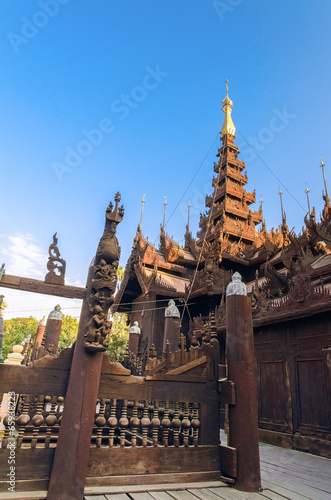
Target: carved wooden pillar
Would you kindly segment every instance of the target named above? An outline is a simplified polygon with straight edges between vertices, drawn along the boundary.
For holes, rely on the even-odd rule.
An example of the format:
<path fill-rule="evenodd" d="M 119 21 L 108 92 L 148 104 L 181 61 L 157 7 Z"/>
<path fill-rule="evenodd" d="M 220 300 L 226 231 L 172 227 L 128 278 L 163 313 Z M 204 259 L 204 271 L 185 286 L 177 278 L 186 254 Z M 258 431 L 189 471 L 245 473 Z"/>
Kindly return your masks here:
<path fill-rule="evenodd" d="M 255 370 L 254 343 L 251 307 L 251 299 L 246 296 L 246 286 L 242 283 L 240 273 L 235 273 L 227 289 L 226 310 L 226 327 L 227 331 L 226 348 L 228 371 L 228 379 L 235 383 L 236 395 L 236 405 L 229 405 L 229 424 L 228 445 L 237 449 L 238 475 L 235 485 L 238 490 L 258 492 L 261 488 L 259 450 L 258 419 L 257 392 L 257 384 Z"/>
<path fill-rule="evenodd" d="M 108 335 L 110 331 L 110 325 L 107 319 L 108 310 L 114 299 L 113 294 L 116 289 L 118 260 L 120 256 L 120 249 L 115 235 L 117 224 L 122 220 L 124 213 L 123 207 L 117 208 L 120 197 L 118 192 L 115 197 L 116 204 L 114 212 L 112 203 L 107 207 L 105 229 L 103 235 L 99 243 L 95 259 L 89 268 L 86 298 L 83 303 L 77 338 L 75 346 L 57 444 L 47 498 L 47 500 L 82 500 L 84 495 L 84 487 L 87 470 L 93 428 L 103 355 L 109 343 Z"/>
<path fill-rule="evenodd" d="M 53 311 L 49 313 L 46 325 L 45 334 L 45 339 L 44 356 L 48 351 L 51 343 L 53 343 L 52 352 L 54 354 L 56 354 L 61 331 L 63 314 L 62 314 L 60 305 L 56 305 Z"/>
<path fill-rule="evenodd" d="M 31 361 L 35 361 L 37 353 L 41 345 L 42 339 L 44 334 L 46 323 L 46 314 L 39 323 L 34 343 L 32 350 L 31 357 Z"/>
<path fill-rule="evenodd" d="M 130 351 L 136 355 L 138 354 L 139 343 L 141 332 L 141 330 L 137 321 L 135 321 L 129 330 L 129 344 L 128 346 Z"/>
<path fill-rule="evenodd" d="M 175 304 L 174 300 L 171 299 L 168 304 L 168 306 L 165 311 L 164 339 L 163 340 L 163 352 L 167 351 L 166 350 L 166 345 L 168 341 L 171 347 L 170 350 L 174 353 L 178 348 L 180 337 L 180 314 L 178 309 Z"/>

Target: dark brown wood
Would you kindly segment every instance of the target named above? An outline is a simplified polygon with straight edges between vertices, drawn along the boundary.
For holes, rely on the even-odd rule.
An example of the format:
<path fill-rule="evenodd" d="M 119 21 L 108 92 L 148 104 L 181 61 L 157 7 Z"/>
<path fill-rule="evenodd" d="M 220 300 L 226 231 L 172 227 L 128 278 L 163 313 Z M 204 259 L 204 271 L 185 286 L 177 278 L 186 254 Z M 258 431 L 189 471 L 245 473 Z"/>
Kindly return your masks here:
<path fill-rule="evenodd" d="M 238 471 L 237 462 L 237 450 L 234 448 L 228 446 L 220 445 L 220 461 L 221 461 L 220 465 L 222 473 L 233 478 L 237 478 Z"/>
<path fill-rule="evenodd" d="M 227 379 L 222 379 L 218 381 L 218 390 L 220 394 L 220 402 L 227 404 L 235 405 L 236 403 L 236 395 L 235 386 L 234 382 L 231 381 Z"/>
<path fill-rule="evenodd" d="M 55 449 L 53 448 L 39 448 L 34 449 L 15 449 L 15 459 L 16 491 L 32 491 L 40 488 L 43 489 L 48 486 L 49 479 L 53 462 Z M 8 492 L 8 475 L 9 466 L 8 464 L 9 450 L 5 449 L 1 449 L 0 458 L 0 492 Z"/>
<path fill-rule="evenodd" d="M 35 357 L 36 357 L 37 349 L 39 350 L 41 344 L 45 329 L 46 323 L 46 318 L 43 318 L 39 323 L 37 331 L 32 350 L 31 355 L 31 361 L 34 361 Z"/>
<path fill-rule="evenodd" d="M 176 483 L 196 483 L 204 481 L 220 481 L 220 471 L 204 472 L 199 472 L 175 473 L 176 472 L 157 474 L 145 474 L 135 475 L 103 476 L 95 477 L 87 476 L 86 481 L 86 488 L 94 486 L 104 486 L 109 488 L 109 485 L 127 488 L 130 485 L 141 485 L 164 484 L 174 485 Z M 181 484 L 177 485 L 181 488 Z"/>
<path fill-rule="evenodd" d="M 0 287 L 8 288 L 38 293 L 60 297 L 83 299 L 86 297 L 86 288 L 65 285 L 55 284 L 49 284 L 39 280 L 19 277 L 14 275 L 4 274 L 0 282 Z"/>
<path fill-rule="evenodd" d="M 51 349 L 53 354 L 56 354 L 60 337 L 62 324 L 62 319 L 56 319 L 48 318 L 47 320 L 45 332 L 45 347 L 44 352 L 47 353 L 51 345 Z"/>
<path fill-rule="evenodd" d="M 228 376 L 236 385 L 236 405 L 229 405 L 229 432 L 228 445 L 237 449 L 238 463 L 238 473 L 235 488 L 246 491 L 259 491 L 261 487 L 259 454 L 258 437 L 257 385 L 255 371 L 254 344 L 251 307 L 251 298 L 241 295 L 229 295 L 227 299 L 227 350 Z"/>
<path fill-rule="evenodd" d="M 140 400 L 149 400 L 168 401 L 170 396 L 175 401 L 205 403 L 213 404 L 218 400 L 218 396 L 215 383 L 211 382 L 201 383 L 193 385 L 188 382 L 183 382 L 175 381 L 170 384 L 166 381 L 145 381 L 143 377 L 129 376 L 131 377 L 118 377 L 103 374 L 100 381 L 98 396 L 100 398 L 106 398 L 113 397 L 119 399 L 128 399 L 132 398 Z"/>
<path fill-rule="evenodd" d="M 170 447 L 166 448 L 162 447 L 132 448 L 91 448 L 87 476 L 90 477 L 115 476 L 121 475 L 125 476 L 153 474 L 205 472 L 215 472 L 220 470 L 220 458 L 218 445 L 209 445 L 211 446 L 190 447 L 189 449 L 185 447 Z"/>
<path fill-rule="evenodd" d="M 19 366 L 0 364 L 0 393 L 6 393 L 12 391 L 18 394 L 25 394 L 28 392 L 37 395 L 54 395 L 65 396 L 69 377 L 69 370 L 46 368 Z"/>
<path fill-rule="evenodd" d="M 51 477 L 49 486 L 47 500 L 82 499 L 88 462 L 92 430 L 94 421 L 96 403 L 103 357 L 103 352 L 91 353 L 85 350 L 83 345 L 86 326 L 90 313 L 88 300 L 84 300 L 82 309 L 78 334 L 72 362 L 65 403 Z M 91 283 L 94 270 L 91 265 L 88 277 L 88 296 L 90 295 Z"/>

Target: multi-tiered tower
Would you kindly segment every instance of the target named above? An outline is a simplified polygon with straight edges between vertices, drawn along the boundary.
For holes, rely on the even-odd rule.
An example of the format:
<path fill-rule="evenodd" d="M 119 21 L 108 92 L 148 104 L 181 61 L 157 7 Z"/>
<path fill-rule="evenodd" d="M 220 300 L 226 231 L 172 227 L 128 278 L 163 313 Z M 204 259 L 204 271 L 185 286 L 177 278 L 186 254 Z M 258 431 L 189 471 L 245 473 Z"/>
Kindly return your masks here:
<path fill-rule="evenodd" d="M 202 245 L 203 240 L 212 243 L 217 244 L 222 255 L 226 254 L 235 256 L 243 250 L 245 246 L 255 244 L 257 237 L 256 225 L 262 222 L 262 207 L 254 213 L 249 206 L 256 201 L 255 191 L 247 192 L 244 188 L 248 181 L 246 172 L 242 173 L 246 167 L 244 161 L 238 160 L 239 148 L 234 144 L 235 128 L 231 116 L 233 104 L 228 95 L 228 87 L 226 83 L 226 96 L 222 103 L 222 108 L 225 114 L 224 121 L 221 132 L 222 146 L 218 152 L 219 161 L 214 166 L 215 175 L 212 183 L 214 190 L 212 194 L 206 196 L 206 203 L 207 212 L 201 216 L 200 223 L 199 239 L 198 244 Z"/>

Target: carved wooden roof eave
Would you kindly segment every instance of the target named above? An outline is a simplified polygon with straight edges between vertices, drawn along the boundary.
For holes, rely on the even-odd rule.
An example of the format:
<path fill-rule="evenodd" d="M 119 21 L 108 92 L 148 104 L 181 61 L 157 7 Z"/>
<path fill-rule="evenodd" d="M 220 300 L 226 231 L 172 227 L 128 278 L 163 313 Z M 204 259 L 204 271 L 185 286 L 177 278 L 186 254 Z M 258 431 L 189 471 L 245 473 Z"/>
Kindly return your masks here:
<path fill-rule="evenodd" d="M 173 264 L 189 265 L 193 266 L 196 265 L 196 258 L 192 252 L 191 253 L 191 248 L 183 248 L 176 242 L 166 233 L 161 229 L 160 240 L 160 249 L 165 258 L 166 262 Z M 193 258 L 191 259 L 187 258 L 186 256 L 187 252 Z"/>
<path fill-rule="evenodd" d="M 273 311 L 268 310 L 266 313 L 259 315 L 253 316 L 253 328 L 257 328 L 261 326 L 295 320 L 316 315 L 317 314 L 331 311 L 331 296 L 315 303 L 309 304 L 302 304 L 304 305 L 285 309 L 286 308 Z M 222 334 L 226 333 L 226 321 L 224 320 L 221 322 L 217 322 L 216 325 L 218 334 Z"/>

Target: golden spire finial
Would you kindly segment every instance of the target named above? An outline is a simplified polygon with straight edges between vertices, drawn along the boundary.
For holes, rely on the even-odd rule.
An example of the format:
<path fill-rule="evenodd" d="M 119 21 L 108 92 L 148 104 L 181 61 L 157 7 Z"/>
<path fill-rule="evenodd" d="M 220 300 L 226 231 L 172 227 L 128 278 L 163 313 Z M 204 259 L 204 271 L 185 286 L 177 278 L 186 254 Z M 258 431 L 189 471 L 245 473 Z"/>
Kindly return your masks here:
<path fill-rule="evenodd" d="M 309 215 L 311 214 L 310 203 L 309 196 L 309 192 L 310 192 L 308 188 L 307 183 L 306 184 L 306 188 L 305 192 L 307 196 L 308 210 Z"/>
<path fill-rule="evenodd" d="M 283 191 L 282 193 L 280 186 L 279 189 L 279 193 L 278 193 L 280 197 L 281 206 L 282 220 L 284 223 L 284 215 L 283 206 L 282 197 Z"/>
<path fill-rule="evenodd" d="M 228 81 L 226 78 L 226 96 L 222 103 L 222 109 L 225 114 L 225 116 L 223 124 L 221 131 L 222 136 L 227 134 L 230 135 L 234 136 L 235 134 L 235 127 L 231 117 L 231 113 L 233 108 L 233 103 L 229 97 L 228 96 Z"/>
<path fill-rule="evenodd" d="M 189 199 L 188 208 L 188 220 L 186 228 L 188 232 L 189 231 L 190 215 L 190 210 L 191 206 L 190 201 Z"/>
<path fill-rule="evenodd" d="M 145 195 L 144 193 L 143 198 L 141 202 L 142 203 L 141 212 L 141 216 L 139 226 L 141 229 L 143 214 L 145 199 Z"/>
<path fill-rule="evenodd" d="M 168 197 L 164 196 L 165 199 L 164 204 L 164 209 L 163 224 L 163 230 L 165 227 L 165 218 L 166 212 L 167 198 Z"/>

